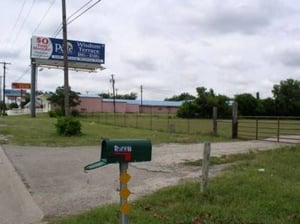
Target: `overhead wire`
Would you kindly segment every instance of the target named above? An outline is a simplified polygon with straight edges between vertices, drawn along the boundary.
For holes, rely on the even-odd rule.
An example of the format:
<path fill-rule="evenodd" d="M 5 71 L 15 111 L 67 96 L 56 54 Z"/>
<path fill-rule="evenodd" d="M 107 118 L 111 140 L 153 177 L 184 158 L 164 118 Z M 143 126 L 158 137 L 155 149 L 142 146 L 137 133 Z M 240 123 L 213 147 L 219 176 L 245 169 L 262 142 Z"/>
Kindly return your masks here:
<path fill-rule="evenodd" d="M 94 0 L 90 0 L 84 4 L 78 9 L 70 15 L 67 19 L 67 24 L 70 24 L 76 20 L 87 12 L 98 4 L 101 0 L 98 0 L 92 4 L 93 5 L 87 6 Z M 56 0 L 52 0 L 52 1 L 42 17 L 42 18 L 39 23 L 36 27 L 32 33 L 35 33 L 39 28 L 42 23 L 48 14 L 54 4 Z M 37 0 L 33 0 L 30 9 L 27 14 L 26 17 L 26 18 L 23 22 L 17 33 L 19 34 L 23 27 L 26 21 L 26 20 L 30 14 L 36 1 Z M 61 32 L 62 28 L 62 24 L 60 24 L 55 31 L 53 35 L 55 38 Z M 27 68 L 16 80 L 16 82 L 22 79 L 30 70 L 30 68 Z M 85 9 L 83 8 L 88 7 Z M 23 1 L 26 2 L 26 0 Z M 78 14 L 77 16 L 75 15 Z M 17 34 L 16 37 L 18 36 Z"/>
<path fill-rule="evenodd" d="M 21 16 L 23 12 L 26 1 L 27 0 L 24 0 L 21 6 L 20 10 L 18 14 L 15 22 L 12 28 L 9 33 L 8 37 L 12 36 L 13 33 L 16 28 L 18 23 L 19 23 Z"/>
<path fill-rule="evenodd" d="M 86 9 L 81 13 L 73 19 L 67 22 L 69 23 L 66 24 L 70 24 L 80 17 L 84 14 L 91 9 L 101 1 L 102 0 L 97 0 L 97 2 L 96 2 Z"/>
<path fill-rule="evenodd" d="M 16 79 L 15 80 L 14 82 L 18 82 L 27 74 L 28 74 L 31 69 L 30 67 L 26 69 L 25 69 L 21 75 Z"/>
<path fill-rule="evenodd" d="M 49 7 L 47 9 L 43 15 L 40 21 L 33 31 L 32 34 L 34 34 L 39 28 L 43 22 L 44 20 L 47 16 L 54 4 L 56 0 L 52 0 L 50 3 Z M 16 82 L 20 81 L 23 77 L 29 73 L 30 69 L 31 68 L 26 68 L 28 69 L 25 69 L 23 73 L 16 79 L 15 78 L 15 82 Z M 26 42 L 22 48 L 23 49 L 26 44 Z M 29 14 L 28 12 L 27 14 Z M 32 8 L 31 9 L 32 11 Z"/>
<path fill-rule="evenodd" d="M 53 6 L 56 1 L 57 0 L 52 0 L 49 6 L 43 15 L 40 21 L 36 27 L 33 31 L 32 33 L 34 34 L 39 28 L 41 24 L 42 24 L 44 20 L 47 16 Z"/>
<path fill-rule="evenodd" d="M 70 15 L 67 19 L 67 21 L 71 18 L 77 13 L 81 10 L 86 6 L 92 2 L 94 0 L 91 0 L 87 2 L 83 5 L 77 10 Z"/>
<path fill-rule="evenodd" d="M 89 1 L 84 4 L 77 10 L 73 13 L 67 18 L 67 22 L 68 26 L 70 24 L 80 17 L 88 11 L 98 4 L 101 0 L 98 0 L 91 5 L 83 11 L 78 15 L 76 16 L 75 15 L 85 8 L 86 6 L 90 4 L 93 0 L 91 0 Z M 62 30 L 62 24 L 60 24 L 55 31 L 53 35 L 55 37 L 59 36 L 58 35 Z M 74 15 L 76 17 L 73 17 L 75 18 L 71 19 Z"/>
<path fill-rule="evenodd" d="M 27 13 L 24 20 L 23 21 L 21 25 L 16 33 L 15 37 L 12 42 L 12 43 L 16 42 L 16 40 L 21 36 L 19 35 L 24 26 L 25 22 L 27 22 L 27 18 L 28 19 L 31 12 L 36 2 L 36 0 L 33 0 L 28 12 Z"/>

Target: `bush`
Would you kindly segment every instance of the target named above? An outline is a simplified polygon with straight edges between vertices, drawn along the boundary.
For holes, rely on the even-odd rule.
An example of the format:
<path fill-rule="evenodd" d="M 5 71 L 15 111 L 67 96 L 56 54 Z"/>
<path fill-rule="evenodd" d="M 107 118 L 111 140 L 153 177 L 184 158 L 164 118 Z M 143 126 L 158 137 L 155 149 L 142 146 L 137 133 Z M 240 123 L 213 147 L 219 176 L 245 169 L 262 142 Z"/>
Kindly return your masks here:
<path fill-rule="evenodd" d="M 9 109 L 19 108 L 18 104 L 16 103 L 13 103 L 9 104 Z"/>
<path fill-rule="evenodd" d="M 55 114 L 56 117 L 60 117 L 64 116 L 64 111 L 62 109 L 58 108 L 57 108 L 54 110 Z"/>
<path fill-rule="evenodd" d="M 49 117 L 53 118 L 54 117 L 62 117 L 63 115 L 63 111 L 59 108 L 58 108 L 53 111 L 48 111 L 48 113 Z"/>
<path fill-rule="evenodd" d="M 79 117 L 80 114 L 78 110 L 74 109 L 71 111 L 71 115 L 74 117 Z"/>
<path fill-rule="evenodd" d="M 52 117 L 56 117 L 56 115 L 54 111 L 48 111 L 48 113 L 49 117 L 54 118 Z"/>
<path fill-rule="evenodd" d="M 57 132 L 60 135 L 68 136 L 79 135 L 81 134 L 81 125 L 80 121 L 71 117 L 65 117 L 61 118 L 58 118 L 57 123 L 55 124 Z"/>

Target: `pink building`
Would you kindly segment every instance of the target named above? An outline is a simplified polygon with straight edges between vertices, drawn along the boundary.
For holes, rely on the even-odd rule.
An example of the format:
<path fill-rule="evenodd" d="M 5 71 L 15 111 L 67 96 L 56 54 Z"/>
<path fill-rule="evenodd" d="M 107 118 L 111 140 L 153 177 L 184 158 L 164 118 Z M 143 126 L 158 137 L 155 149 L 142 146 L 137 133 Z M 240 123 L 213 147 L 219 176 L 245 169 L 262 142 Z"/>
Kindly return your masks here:
<path fill-rule="evenodd" d="M 180 106 L 181 106 L 183 102 L 173 101 L 155 101 L 145 100 L 142 102 L 139 100 L 130 100 L 116 99 L 115 101 L 112 99 L 103 99 L 99 96 L 85 95 L 81 95 L 80 98 L 81 104 L 73 108 L 83 112 L 114 112 L 114 108 L 117 113 L 150 113 L 171 114 L 175 114 Z"/>

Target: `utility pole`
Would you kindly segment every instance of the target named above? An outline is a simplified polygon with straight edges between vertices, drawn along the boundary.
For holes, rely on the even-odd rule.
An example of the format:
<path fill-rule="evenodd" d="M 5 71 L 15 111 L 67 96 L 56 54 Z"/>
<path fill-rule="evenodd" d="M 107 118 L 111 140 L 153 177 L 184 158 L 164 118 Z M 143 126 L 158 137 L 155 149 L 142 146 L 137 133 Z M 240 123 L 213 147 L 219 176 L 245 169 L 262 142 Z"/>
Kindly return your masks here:
<path fill-rule="evenodd" d="M 4 76 L 0 76 L 0 102 L 2 99 L 2 93 L 3 95 L 2 88 L 2 77 Z"/>
<path fill-rule="evenodd" d="M 65 116 L 69 116 L 70 115 L 69 96 L 70 89 L 69 87 L 69 83 L 68 64 L 68 54 L 67 35 L 67 30 L 66 11 L 66 5 L 65 0 L 62 0 L 62 15 L 63 33 L 63 47 L 64 65 L 64 96 L 65 94 L 64 102 Z"/>
<path fill-rule="evenodd" d="M 0 62 L 0 64 L 3 64 L 3 94 L 2 107 L 2 111 L 3 109 L 2 114 L 3 116 L 5 113 L 5 108 L 6 110 L 5 103 L 5 81 L 6 69 L 6 65 L 8 65 L 12 63 L 4 62 Z"/>
<path fill-rule="evenodd" d="M 115 98 L 115 81 L 113 73 L 111 76 L 110 82 L 112 83 L 113 93 L 113 101 L 114 113 L 116 113 Z"/>
<path fill-rule="evenodd" d="M 143 86 L 141 84 L 140 88 L 141 96 L 141 107 L 143 104 Z"/>

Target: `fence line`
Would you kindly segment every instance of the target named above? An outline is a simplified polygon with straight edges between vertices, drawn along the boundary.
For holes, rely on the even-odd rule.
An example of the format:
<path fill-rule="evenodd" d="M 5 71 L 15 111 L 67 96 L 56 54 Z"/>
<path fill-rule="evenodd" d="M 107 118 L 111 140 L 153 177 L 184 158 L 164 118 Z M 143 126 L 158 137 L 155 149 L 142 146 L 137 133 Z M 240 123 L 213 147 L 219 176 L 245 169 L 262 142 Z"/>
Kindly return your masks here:
<path fill-rule="evenodd" d="M 300 141 L 300 117 L 265 117 L 267 116 L 261 117 L 256 116 L 252 117 L 247 116 L 249 117 L 244 117 L 239 119 L 239 137 L 245 139 L 249 139 L 264 140 L 280 142 L 293 142 Z"/>
<path fill-rule="evenodd" d="M 161 131 L 165 132 L 174 133 L 202 134 L 212 134 L 213 130 L 213 124 L 211 119 L 187 119 L 179 118 L 174 115 L 151 114 L 131 113 L 88 113 L 84 112 L 86 113 L 81 113 L 82 117 L 88 121 L 96 122 L 108 125 L 112 125 L 124 127 L 128 127 Z"/>

